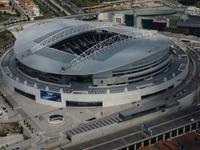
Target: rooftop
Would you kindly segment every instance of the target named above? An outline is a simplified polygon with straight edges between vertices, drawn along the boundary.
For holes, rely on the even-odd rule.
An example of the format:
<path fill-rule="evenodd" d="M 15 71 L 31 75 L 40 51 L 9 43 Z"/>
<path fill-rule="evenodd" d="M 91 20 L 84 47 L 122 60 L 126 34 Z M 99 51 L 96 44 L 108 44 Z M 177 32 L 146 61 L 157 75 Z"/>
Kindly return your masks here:
<path fill-rule="evenodd" d="M 94 74 L 111 70 L 149 57 L 168 49 L 171 43 L 167 38 L 155 32 L 151 31 L 141 30 L 109 23 L 97 22 L 86 22 L 68 19 L 50 19 L 52 20 L 40 21 L 33 24 L 28 28 L 23 31 L 17 40 L 14 47 L 16 57 L 17 57 L 20 62 L 32 68 L 45 72 L 59 74 L 83 75 Z M 85 36 L 80 36 L 84 33 L 90 32 L 93 31 L 105 31 L 110 34 L 112 34 L 112 36 L 108 38 L 103 38 L 99 40 L 98 33 L 97 37 L 86 38 Z M 68 47 L 63 42 L 63 47 L 66 49 L 73 48 L 73 50 L 69 50 L 61 51 L 51 46 L 53 45 L 67 39 L 74 38 L 72 37 L 78 36 L 74 40 L 68 41 Z"/>
<path fill-rule="evenodd" d="M 176 150 L 186 149 L 193 150 L 199 150 L 200 144 L 200 135 L 197 131 L 197 133 L 193 132 L 194 133 L 188 133 L 184 135 L 174 139 L 170 141 L 160 141 L 154 145 L 153 146 L 140 148 L 139 150 L 167 150 L 171 149 Z"/>

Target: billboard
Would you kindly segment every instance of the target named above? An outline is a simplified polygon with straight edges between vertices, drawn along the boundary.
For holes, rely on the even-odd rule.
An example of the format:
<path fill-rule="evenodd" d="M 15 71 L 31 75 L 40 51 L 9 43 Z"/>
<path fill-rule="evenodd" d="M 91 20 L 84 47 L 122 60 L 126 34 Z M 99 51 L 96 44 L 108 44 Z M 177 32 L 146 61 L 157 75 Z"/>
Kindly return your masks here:
<path fill-rule="evenodd" d="M 41 89 L 40 94 L 41 99 L 48 100 L 52 101 L 61 102 L 61 94 L 60 93 L 56 93 L 47 91 L 42 91 Z"/>

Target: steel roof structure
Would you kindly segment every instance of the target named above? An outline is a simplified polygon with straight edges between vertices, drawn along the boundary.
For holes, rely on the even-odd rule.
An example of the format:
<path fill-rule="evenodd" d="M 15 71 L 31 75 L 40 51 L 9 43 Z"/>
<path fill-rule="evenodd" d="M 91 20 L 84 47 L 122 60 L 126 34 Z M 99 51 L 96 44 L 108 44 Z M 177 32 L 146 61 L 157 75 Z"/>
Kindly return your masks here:
<path fill-rule="evenodd" d="M 58 74 L 78 75 L 82 75 L 95 74 L 111 70 L 148 58 L 160 53 L 164 53 L 171 45 L 171 41 L 167 38 L 161 35 L 154 31 L 149 31 L 128 27 L 106 22 L 86 22 L 77 20 L 69 19 L 51 19 L 49 20 L 41 21 L 34 23 L 22 32 L 15 44 L 14 49 L 16 57 L 20 62 L 29 67 L 40 71 L 49 73 Z M 64 52 L 50 46 L 57 43 L 63 40 L 92 31 L 105 31 L 117 34 L 101 41 L 84 51 L 80 55 Z"/>

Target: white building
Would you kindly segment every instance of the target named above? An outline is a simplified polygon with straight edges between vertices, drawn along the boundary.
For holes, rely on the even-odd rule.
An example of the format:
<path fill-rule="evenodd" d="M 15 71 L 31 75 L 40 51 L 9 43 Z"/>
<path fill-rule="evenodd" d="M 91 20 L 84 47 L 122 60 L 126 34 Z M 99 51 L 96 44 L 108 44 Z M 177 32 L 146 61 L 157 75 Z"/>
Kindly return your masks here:
<path fill-rule="evenodd" d="M 42 21 L 35 23 L 31 26 L 23 31 L 15 43 L 14 47 L 14 51 L 7 52 L 2 58 L 1 68 L 3 73 L 3 78 L 5 83 L 11 90 L 28 97 L 39 103 L 59 107 L 69 107 L 73 106 L 80 107 L 105 107 L 119 105 L 139 101 L 146 97 L 159 94 L 168 89 L 174 88 L 180 84 L 188 74 L 190 62 L 186 53 L 180 49 L 171 49 L 172 42 L 167 38 L 154 31 L 141 30 L 109 23 L 97 22 L 86 22 L 69 19 L 53 19 Z"/>

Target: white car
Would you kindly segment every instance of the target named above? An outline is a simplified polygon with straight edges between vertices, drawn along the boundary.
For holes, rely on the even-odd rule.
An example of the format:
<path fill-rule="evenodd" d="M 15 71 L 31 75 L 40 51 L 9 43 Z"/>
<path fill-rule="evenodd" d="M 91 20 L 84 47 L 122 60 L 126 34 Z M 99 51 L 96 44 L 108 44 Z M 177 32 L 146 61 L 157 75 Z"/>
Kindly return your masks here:
<path fill-rule="evenodd" d="M 192 122 L 195 120 L 193 118 L 189 120 Z"/>

